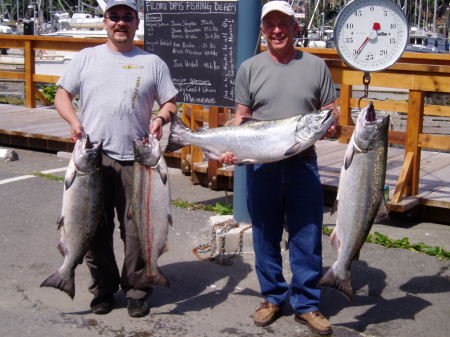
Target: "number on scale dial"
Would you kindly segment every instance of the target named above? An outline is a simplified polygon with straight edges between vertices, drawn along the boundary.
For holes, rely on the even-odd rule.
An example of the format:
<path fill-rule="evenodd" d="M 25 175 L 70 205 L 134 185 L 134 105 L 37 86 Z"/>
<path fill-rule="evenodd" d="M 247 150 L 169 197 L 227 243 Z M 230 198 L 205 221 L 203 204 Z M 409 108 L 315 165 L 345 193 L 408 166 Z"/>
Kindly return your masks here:
<path fill-rule="evenodd" d="M 406 18 L 400 7 L 393 0 L 353 0 L 343 8 L 336 19 L 334 33 L 334 39 L 336 48 L 340 56 L 349 66 L 365 72 L 370 72 L 379 71 L 387 68 L 396 62 L 402 54 L 407 44 L 409 30 Z"/>

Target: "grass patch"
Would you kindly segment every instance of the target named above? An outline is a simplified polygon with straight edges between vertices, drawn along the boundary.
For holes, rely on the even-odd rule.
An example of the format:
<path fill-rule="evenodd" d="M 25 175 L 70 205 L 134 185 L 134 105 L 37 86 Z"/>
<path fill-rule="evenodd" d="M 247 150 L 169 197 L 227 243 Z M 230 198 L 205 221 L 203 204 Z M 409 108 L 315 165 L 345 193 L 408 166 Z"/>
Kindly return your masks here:
<path fill-rule="evenodd" d="M 233 210 L 232 206 L 228 206 L 221 203 L 217 203 L 213 205 L 207 205 L 196 203 L 192 203 L 179 199 L 177 199 L 172 201 L 172 205 L 176 207 L 193 210 L 201 210 L 210 211 L 216 213 L 220 215 L 231 215 L 233 214 Z"/>
<path fill-rule="evenodd" d="M 46 174 L 38 172 L 34 172 L 32 175 L 50 180 L 55 181 L 63 182 L 64 181 L 64 177 L 60 177 L 55 175 L 50 174 Z"/>
<path fill-rule="evenodd" d="M 366 237 L 366 242 L 378 244 L 383 246 L 387 248 L 401 248 L 409 250 L 415 252 L 422 253 L 428 255 L 433 256 L 440 259 L 450 259 L 450 251 L 445 251 L 442 247 L 436 246 L 430 246 L 420 242 L 416 244 L 411 244 L 408 238 L 403 238 L 398 240 L 394 240 L 385 235 L 378 232 L 374 232 L 374 234 L 369 234 L 367 238 Z M 333 230 L 328 227 L 323 225 L 323 233 L 326 235 L 330 235 Z"/>
<path fill-rule="evenodd" d="M 25 103 L 24 99 L 15 97 L 0 97 L 0 103 L 14 105 L 24 105 Z"/>
<path fill-rule="evenodd" d="M 445 251 L 442 247 L 434 246 L 430 246 L 420 242 L 416 244 L 411 244 L 408 238 L 403 238 L 398 240 L 394 240 L 376 231 L 373 235 L 370 233 L 365 242 L 369 242 L 379 244 L 388 248 L 401 248 L 409 250 L 414 252 L 418 252 L 422 253 L 442 259 L 450 259 L 450 251 Z"/>

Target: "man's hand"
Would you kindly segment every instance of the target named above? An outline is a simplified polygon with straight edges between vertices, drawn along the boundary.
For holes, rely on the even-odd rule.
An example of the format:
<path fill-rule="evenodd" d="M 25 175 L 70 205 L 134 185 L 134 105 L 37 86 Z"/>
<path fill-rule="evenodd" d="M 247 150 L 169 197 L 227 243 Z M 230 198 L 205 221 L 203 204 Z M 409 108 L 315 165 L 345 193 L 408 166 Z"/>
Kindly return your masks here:
<path fill-rule="evenodd" d="M 85 133 L 84 130 L 84 129 L 81 123 L 77 118 L 71 125 L 71 138 L 74 143 L 76 143 L 77 140 L 83 137 Z"/>
<path fill-rule="evenodd" d="M 227 165 L 232 165 L 236 163 L 237 159 L 231 152 L 227 151 L 220 156 L 219 161 L 219 162 L 224 164 Z"/>
<path fill-rule="evenodd" d="M 320 139 L 332 138 L 336 137 L 338 134 L 338 125 L 340 114 L 334 101 L 333 103 L 332 103 L 321 108 L 321 110 L 328 109 L 332 109 L 333 111 L 334 116 L 334 120 L 330 127 L 328 129 L 324 136 Z"/>
<path fill-rule="evenodd" d="M 163 137 L 162 136 L 163 132 L 162 133 L 163 122 L 162 118 L 156 117 L 158 118 L 153 119 L 153 120 L 150 125 L 150 133 L 159 140 Z"/>
<path fill-rule="evenodd" d="M 324 136 L 320 139 L 332 138 L 336 137 L 338 133 L 337 127 L 337 123 L 336 120 L 335 120 L 328 129 Z"/>

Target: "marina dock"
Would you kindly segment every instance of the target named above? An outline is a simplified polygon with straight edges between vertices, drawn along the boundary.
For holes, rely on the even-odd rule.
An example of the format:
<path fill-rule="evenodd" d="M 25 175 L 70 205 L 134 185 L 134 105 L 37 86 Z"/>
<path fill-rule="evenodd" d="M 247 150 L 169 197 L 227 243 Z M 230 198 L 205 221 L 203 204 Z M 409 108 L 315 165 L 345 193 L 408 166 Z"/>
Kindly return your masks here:
<path fill-rule="evenodd" d="M 14 105 L 0 104 L 0 145 L 27 148 L 54 152 L 61 151 L 71 152 L 73 145 L 69 137 L 69 127 L 53 107 L 28 108 Z M 422 206 L 422 211 L 426 212 L 428 217 L 438 217 L 450 210 L 450 153 L 444 152 L 421 150 L 419 192 L 416 196 L 404 198 L 400 203 L 393 204 L 387 203 L 391 210 L 402 212 L 410 211 L 416 206 Z M 340 170 L 347 144 L 329 140 L 323 140 L 316 143 L 317 148 L 320 174 L 324 190 L 330 192 L 334 196 L 339 183 Z M 395 190 L 405 160 L 405 152 L 403 148 L 391 146 L 388 151 L 388 158 L 386 178 L 386 184 L 389 189 L 391 199 Z M 232 181 L 233 176 L 232 167 L 228 167 L 221 177 Z M 168 158 L 173 167 L 180 164 L 173 155 Z M 165 133 L 167 137 L 168 129 Z"/>

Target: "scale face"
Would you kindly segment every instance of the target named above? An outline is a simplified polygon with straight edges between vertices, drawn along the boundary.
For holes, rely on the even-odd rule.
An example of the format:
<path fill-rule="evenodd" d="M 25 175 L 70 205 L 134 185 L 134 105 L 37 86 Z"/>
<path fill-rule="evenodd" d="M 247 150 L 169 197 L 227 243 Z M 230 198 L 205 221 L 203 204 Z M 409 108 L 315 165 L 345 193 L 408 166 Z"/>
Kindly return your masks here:
<path fill-rule="evenodd" d="M 409 29 L 406 17 L 399 6 L 393 0 L 353 0 L 344 7 L 339 14 L 336 19 L 334 31 L 334 40 L 337 51 L 346 64 L 358 70 L 366 72 L 374 72 L 383 70 L 394 64 L 401 56 L 407 44 L 409 36 Z"/>

